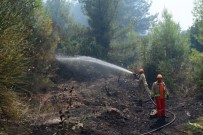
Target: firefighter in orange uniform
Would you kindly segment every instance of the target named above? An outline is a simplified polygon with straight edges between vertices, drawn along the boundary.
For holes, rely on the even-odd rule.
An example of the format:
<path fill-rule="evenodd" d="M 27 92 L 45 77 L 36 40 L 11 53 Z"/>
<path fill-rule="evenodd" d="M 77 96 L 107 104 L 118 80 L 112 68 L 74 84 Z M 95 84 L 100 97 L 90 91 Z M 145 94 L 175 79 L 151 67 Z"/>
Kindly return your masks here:
<path fill-rule="evenodd" d="M 165 84 L 163 80 L 163 78 L 161 74 L 158 74 L 157 77 L 157 81 L 153 83 L 152 87 L 151 96 L 154 97 L 155 97 L 157 112 L 157 117 L 162 118 L 165 120 L 164 117 L 165 119 L 165 98 L 168 98 L 169 96 L 169 94 Z"/>

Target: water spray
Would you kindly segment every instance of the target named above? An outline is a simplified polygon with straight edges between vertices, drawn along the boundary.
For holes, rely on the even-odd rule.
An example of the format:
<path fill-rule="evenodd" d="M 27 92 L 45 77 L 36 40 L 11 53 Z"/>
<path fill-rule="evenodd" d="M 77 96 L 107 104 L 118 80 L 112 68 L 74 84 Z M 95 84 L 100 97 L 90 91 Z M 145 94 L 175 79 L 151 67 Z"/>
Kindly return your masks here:
<path fill-rule="evenodd" d="M 132 74 L 134 73 L 126 69 L 116 65 L 94 58 L 86 56 L 67 57 L 63 56 L 56 56 L 56 59 L 60 62 L 68 66 L 70 66 L 76 70 L 84 69 L 84 68 L 90 72 L 96 72 L 96 71 L 100 73 L 100 74 L 111 73 L 116 71 L 117 73 L 121 73 Z"/>

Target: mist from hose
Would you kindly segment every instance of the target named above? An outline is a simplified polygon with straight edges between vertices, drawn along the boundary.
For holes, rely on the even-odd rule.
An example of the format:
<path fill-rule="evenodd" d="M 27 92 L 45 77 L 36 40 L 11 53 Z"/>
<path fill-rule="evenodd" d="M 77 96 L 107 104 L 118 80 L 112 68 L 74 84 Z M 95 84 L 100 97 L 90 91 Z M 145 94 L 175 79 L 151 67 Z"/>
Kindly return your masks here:
<path fill-rule="evenodd" d="M 92 57 L 84 56 L 66 57 L 68 56 L 56 56 L 56 58 L 59 62 L 64 64 L 68 69 L 76 71 L 81 72 L 88 74 L 99 74 L 104 75 L 117 73 L 115 74 L 123 74 L 121 73 L 128 74 L 133 74 L 132 72 L 126 69 L 116 65 L 100 60 Z"/>

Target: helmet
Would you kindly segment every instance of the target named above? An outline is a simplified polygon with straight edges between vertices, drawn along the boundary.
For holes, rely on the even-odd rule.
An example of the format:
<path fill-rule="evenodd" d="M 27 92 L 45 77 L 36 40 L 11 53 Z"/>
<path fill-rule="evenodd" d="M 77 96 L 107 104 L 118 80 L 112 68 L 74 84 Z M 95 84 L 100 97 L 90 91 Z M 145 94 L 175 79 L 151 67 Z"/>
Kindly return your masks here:
<path fill-rule="evenodd" d="M 162 79 L 164 77 L 160 74 L 158 74 L 157 77 L 157 79 Z"/>
<path fill-rule="evenodd" d="M 140 70 L 139 68 L 139 72 L 142 73 L 144 72 L 144 69 L 141 68 Z"/>

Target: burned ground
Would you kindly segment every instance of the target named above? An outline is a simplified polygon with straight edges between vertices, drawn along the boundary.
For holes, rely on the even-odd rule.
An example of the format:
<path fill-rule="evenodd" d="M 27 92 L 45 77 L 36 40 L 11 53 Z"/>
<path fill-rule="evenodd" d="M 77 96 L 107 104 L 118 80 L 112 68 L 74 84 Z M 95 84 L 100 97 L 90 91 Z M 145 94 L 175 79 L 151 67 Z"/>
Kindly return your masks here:
<path fill-rule="evenodd" d="M 156 124 L 156 120 L 149 120 L 149 113 L 154 107 L 146 93 L 145 94 L 146 99 L 143 107 L 137 106 L 137 104 L 139 97 L 139 89 L 136 81 L 128 78 L 110 77 L 112 78 L 106 78 L 90 81 L 83 82 L 71 81 L 67 81 L 60 84 L 54 89 L 44 94 L 36 96 L 34 100 L 41 101 L 38 106 L 38 114 L 35 110 L 31 114 L 34 118 L 30 127 L 32 130 L 31 134 L 33 135 L 48 134 L 46 135 L 61 134 L 70 135 L 74 134 L 89 135 L 133 135 L 142 134 L 157 127 L 152 125 Z M 175 134 L 179 135 L 184 134 L 186 130 L 184 124 L 202 115 L 203 111 L 202 99 L 197 97 L 185 98 L 172 94 L 167 102 L 167 109 L 175 113 L 176 115 L 176 120 L 173 124 L 154 133 L 155 135 Z M 171 121 L 173 115 L 167 113 L 168 118 L 165 118 L 167 122 Z M 61 110 L 64 117 L 63 117 L 61 122 L 59 112 Z"/>

